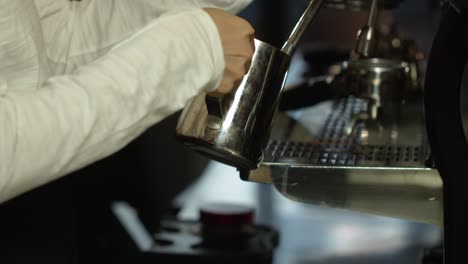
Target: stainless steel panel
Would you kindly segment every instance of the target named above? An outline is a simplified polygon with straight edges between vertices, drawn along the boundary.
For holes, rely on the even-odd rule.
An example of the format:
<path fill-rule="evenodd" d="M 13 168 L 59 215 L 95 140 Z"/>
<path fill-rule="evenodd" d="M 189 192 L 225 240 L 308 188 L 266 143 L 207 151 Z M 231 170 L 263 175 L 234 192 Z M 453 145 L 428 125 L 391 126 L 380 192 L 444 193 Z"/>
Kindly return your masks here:
<path fill-rule="evenodd" d="M 329 102 L 323 105 L 280 116 L 275 122 L 274 133 L 265 153 L 265 158 L 261 168 L 251 172 L 246 178 L 252 181 L 273 183 L 278 191 L 287 197 L 297 201 L 347 209 L 441 225 L 442 221 L 442 182 L 437 170 L 431 167 L 431 163 L 428 159 L 430 152 L 426 138 L 423 120 L 422 105 L 420 101 L 411 101 L 403 103 L 398 111 L 382 120 L 377 127 L 362 122 L 350 136 L 344 131 L 352 116 L 366 108 L 366 102 L 361 99 L 350 97 L 336 102 Z"/>
<path fill-rule="evenodd" d="M 177 136 L 180 141 L 195 150 L 211 158 L 236 167 L 245 168 L 256 168 L 263 156 L 262 152 L 268 141 L 268 131 L 274 118 L 289 67 L 290 57 L 276 48 L 264 42 L 255 40 L 256 48 L 251 67 L 248 74 L 244 78 L 240 86 L 231 93 L 220 97 L 215 97 L 204 94 L 199 95 L 192 99 L 182 113 L 177 126 Z"/>

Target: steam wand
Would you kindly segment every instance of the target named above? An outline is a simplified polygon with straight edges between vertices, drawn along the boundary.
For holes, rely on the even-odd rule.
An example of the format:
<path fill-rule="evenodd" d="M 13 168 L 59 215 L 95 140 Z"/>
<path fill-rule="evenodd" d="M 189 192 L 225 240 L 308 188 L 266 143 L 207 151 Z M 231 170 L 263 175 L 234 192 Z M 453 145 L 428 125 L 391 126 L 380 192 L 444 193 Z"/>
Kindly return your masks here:
<path fill-rule="evenodd" d="M 368 22 L 366 26 L 359 30 L 357 38 L 357 44 L 356 42 L 355 52 L 359 55 L 363 57 L 371 57 L 375 55 L 376 46 L 377 38 L 377 31 L 375 27 L 376 20 L 378 11 L 377 4 L 377 0 L 372 0 L 372 2 L 369 14 Z"/>

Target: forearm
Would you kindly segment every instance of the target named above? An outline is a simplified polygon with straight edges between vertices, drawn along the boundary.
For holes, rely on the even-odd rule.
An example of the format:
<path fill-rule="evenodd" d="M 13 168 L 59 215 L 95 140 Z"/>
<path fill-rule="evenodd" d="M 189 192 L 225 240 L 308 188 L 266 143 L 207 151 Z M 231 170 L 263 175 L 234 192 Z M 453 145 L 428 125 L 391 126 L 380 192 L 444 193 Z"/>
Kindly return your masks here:
<path fill-rule="evenodd" d="M 175 10 L 186 7 L 191 7 L 195 6 L 204 8 L 205 7 L 209 7 L 221 9 L 227 12 L 234 14 L 238 13 L 250 4 L 254 0 L 139 0 L 144 1 L 152 6 L 156 9 Z M 110 1 L 116 1 L 114 0 L 107 0 Z"/>
<path fill-rule="evenodd" d="M 180 12 L 184 10 L 209 6 L 223 9 L 232 13 L 237 13 L 252 0 L 216 0 L 212 1 L 204 0 L 98 0 L 75 1 L 61 0 L 59 1 L 35 1 L 40 17 L 46 43 L 47 54 L 50 60 L 56 64 L 57 72 L 62 73 L 68 72 L 78 66 L 100 56 L 110 48 L 128 37 L 154 19 L 168 13 Z"/>
<path fill-rule="evenodd" d="M 55 77 L 46 82 L 39 90 L 31 92 L 8 92 L 0 96 L 0 121 L 1 125 L 0 152 L 0 201 L 4 201 L 12 197 L 64 175 L 105 157 L 119 150 L 150 126 L 184 106 L 187 100 L 202 90 L 211 90 L 219 83 L 224 67 L 221 43 L 219 41 L 215 26 L 207 15 L 201 10 L 193 10 L 160 18 L 130 39 L 119 45 L 103 57 L 87 65 L 81 67 L 69 75 Z"/>
<path fill-rule="evenodd" d="M 193 0 L 201 7 L 212 7 L 222 9 L 233 14 L 237 14 L 250 4 L 253 0 Z"/>

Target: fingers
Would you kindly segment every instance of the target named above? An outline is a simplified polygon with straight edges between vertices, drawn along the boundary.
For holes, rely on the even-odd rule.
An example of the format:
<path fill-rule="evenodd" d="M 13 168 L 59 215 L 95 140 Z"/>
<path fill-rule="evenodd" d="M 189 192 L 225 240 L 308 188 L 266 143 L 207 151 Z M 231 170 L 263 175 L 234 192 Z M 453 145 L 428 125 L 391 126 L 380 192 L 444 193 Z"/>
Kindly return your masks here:
<path fill-rule="evenodd" d="M 225 33 L 222 38 L 222 42 L 226 56 L 240 56 L 250 58 L 253 56 L 255 49 L 254 40 L 254 36 L 255 32 L 248 22 L 242 19 L 242 23 L 246 27 L 233 28 L 232 31 Z"/>
<path fill-rule="evenodd" d="M 245 57 L 233 56 L 228 56 L 224 58 L 226 62 L 226 67 L 224 73 L 223 79 L 220 86 L 218 87 L 217 91 L 224 94 L 227 93 L 236 88 L 242 83 L 243 79 L 248 72 L 250 68 L 251 63 L 251 59 Z"/>
<path fill-rule="evenodd" d="M 249 22 L 239 17 L 227 13 L 221 10 L 209 8 L 203 10 L 205 10 L 211 17 L 215 23 L 218 29 L 223 47 L 225 62 L 225 69 L 222 81 L 217 90 L 220 93 L 228 93 L 239 86 L 241 84 L 242 80 L 249 70 L 255 50 L 254 36 L 255 31 Z"/>

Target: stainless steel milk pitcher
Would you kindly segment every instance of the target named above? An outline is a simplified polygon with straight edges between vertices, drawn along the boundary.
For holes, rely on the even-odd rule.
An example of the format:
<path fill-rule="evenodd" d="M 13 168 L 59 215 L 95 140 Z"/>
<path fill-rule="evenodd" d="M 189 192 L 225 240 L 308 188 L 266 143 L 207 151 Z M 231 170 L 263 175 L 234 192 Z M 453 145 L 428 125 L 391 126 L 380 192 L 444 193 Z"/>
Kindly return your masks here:
<path fill-rule="evenodd" d="M 263 157 L 263 150 L 267 143 L 272 125 L 287 75 L 291 57 L 304 33 L 316 15 L 324 0 L 312 0 L 294 29 L 289 39 L 281 50 L 265 42 L 255 40 L 255 51 L 250 69 L 238 88 L 226 95 L 219 97 L 201 94 L 193 98 L 184 109 L 178 123 L 176 132 L 178 140 L 195 150 L 213 159 L 240 169 L 256 169 Z"/>

